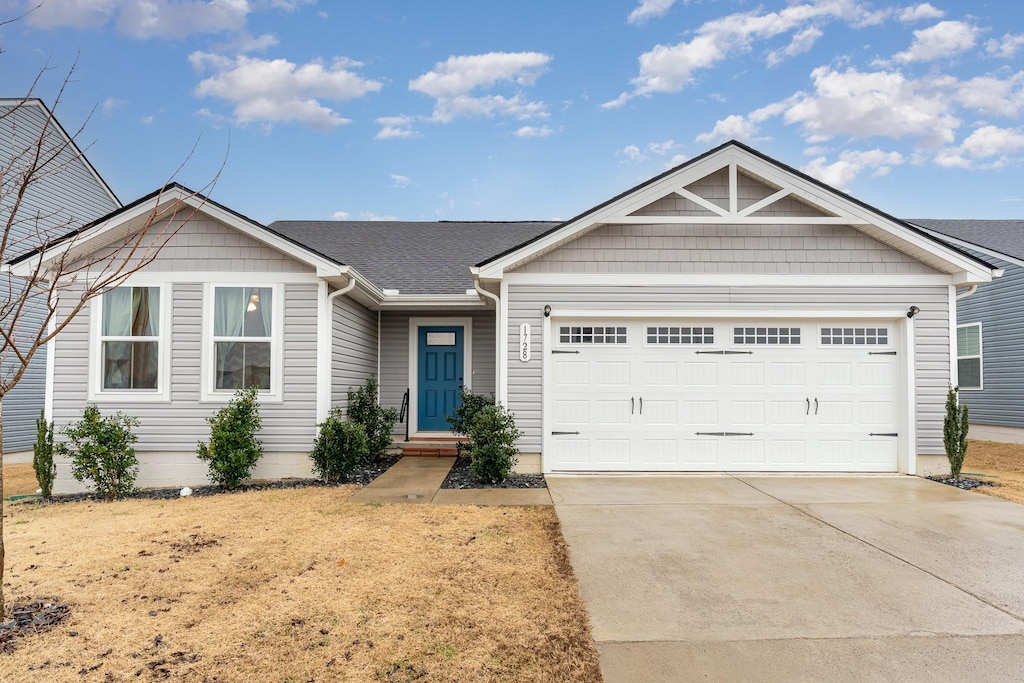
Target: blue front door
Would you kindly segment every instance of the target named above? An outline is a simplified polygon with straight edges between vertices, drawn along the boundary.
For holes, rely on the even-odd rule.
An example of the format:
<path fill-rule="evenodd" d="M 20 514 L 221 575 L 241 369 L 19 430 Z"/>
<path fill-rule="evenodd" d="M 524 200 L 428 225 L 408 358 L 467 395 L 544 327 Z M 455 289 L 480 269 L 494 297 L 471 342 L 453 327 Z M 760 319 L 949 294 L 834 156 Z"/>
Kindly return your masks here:
<path fill-rule="evenodd" d="M 445 419 L 459 404 L 459 391 L 464 379 L 463 326 L 420 326 L 418 336 L 417 431 L 448 431 L 450 426 Z"/>

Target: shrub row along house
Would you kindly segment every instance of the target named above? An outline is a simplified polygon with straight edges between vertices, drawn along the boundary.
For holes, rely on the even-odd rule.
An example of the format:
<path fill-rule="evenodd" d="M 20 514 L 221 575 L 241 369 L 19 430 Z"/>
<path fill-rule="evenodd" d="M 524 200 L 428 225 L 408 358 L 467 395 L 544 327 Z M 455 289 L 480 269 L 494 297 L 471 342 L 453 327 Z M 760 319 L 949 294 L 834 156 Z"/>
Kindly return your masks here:
<path fill-rule="evenodd" d="M 987 260 L 879 211 L 737 142 L 729 142 L 562 223 L 386 223 L 283 221 L 265 226 L 177 185 L 146 196 L 85 227 L 45 252 L 25 256 L 10 267 L 25 274 L 41 261 L 94 257 L 155 212 L 160 230 L 186 207 L 197 214 L 177 231 L 155 261 L 95 301 L 57 339 L 50 354 L 48 408 L 58 427 L 78 419 L 87 402 L 139 417 L 140 486 L 202 484 L 206 472 L 195 456 L 196 441 L 208 435 L 207 417 L 228 401 L 237 385 L 259 385 L 265 454 L 254 472 L 257 477 L 309 476 L 309 450 L 319 421 L 370 375 L 379 376 L 382 404 L 398 408 L 408 396 L 407 422 L 396 427 L 414 439 L 443 435 L 460 385 L 495 396 L 513 412 L 521 431 L 519 468 L 546 472 L 635 471 L 933 472 L 944 468 L 942 424 L 947 387 L 958 382 L 956 294 L 1000 274 Z M 76 488 L 61 462 L 56 491 Z"/>

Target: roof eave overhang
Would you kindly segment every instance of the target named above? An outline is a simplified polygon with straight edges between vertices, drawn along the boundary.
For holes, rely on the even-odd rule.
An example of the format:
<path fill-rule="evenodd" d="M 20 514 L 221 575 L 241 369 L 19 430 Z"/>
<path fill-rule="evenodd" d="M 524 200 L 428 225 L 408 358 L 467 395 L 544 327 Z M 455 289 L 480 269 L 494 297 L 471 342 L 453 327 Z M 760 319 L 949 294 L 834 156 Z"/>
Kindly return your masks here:
<path fill-rule="evenodd" d="M 487 308 L 488 304 L 482 297 L 474 292 L 468 292 L 464 294 L 386 294 L 377 307 L 381 310 L 404 309 L 437 309 L 460 308 Z"/>

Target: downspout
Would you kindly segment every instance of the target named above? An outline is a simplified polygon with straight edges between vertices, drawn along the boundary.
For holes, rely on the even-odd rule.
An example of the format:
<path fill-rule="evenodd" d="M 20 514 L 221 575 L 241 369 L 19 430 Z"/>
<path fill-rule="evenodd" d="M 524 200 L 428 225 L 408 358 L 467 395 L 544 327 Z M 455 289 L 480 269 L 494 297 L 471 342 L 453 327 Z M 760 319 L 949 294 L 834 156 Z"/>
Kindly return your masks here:
<path fill-rule="evenodd" d="M 494 390 L 496 397 L 500 383 L 500 375 L 502 368 L 501 346 L 500 342 L 502 330 L 500 317 L 500 297 L 494 293 L 490 292 L 483 288 L 480 282 L 478 273 L 474 272 L 473 277 L 474 287 L 478 294 L 488 299 L 492 300 L 495 304 L 495 355 L 496 359 L 495 374 L 494 380 L 495 384 Z"/>
<path fill-rule="evenodd" d="M 333 303 L 335 299 L 352 291 L 356 285 L 356 279 L 354 275 L 349 275 L 349 280 L 345 286 L 329 294 L 326 298 L 326 315 L 329 340 L 328 345 L 328 367 L 325 369 L 327 373 L 327 378 L 325 392 L 325 411 L 329 411 L 333 400 L 333 393 L 332 389 L 333 383 L 333 345 L 334 339 L 333 316 L 334 314 Z M 322 419 L 327 419 L 325 414 Z"/>

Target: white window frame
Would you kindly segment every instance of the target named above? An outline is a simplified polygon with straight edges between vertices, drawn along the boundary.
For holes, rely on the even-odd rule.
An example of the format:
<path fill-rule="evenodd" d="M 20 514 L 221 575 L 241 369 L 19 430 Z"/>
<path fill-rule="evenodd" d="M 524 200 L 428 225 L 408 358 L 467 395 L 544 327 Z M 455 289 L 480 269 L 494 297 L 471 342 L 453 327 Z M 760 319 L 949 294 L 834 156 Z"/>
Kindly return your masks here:
<path fill-rule="evenodd" d="M 966 387 L 960 384 L 958 388 L 962 391 L 982 391 L 984 388 L 984 372 L 983 349 L 983 328 L 981 322 L 957 324 L 957 337 L 961 328 L 977 327 L 978 331 L 978 341 L 979 351 L 977 355 L 973 355 L 961 356 L 958 341 L 958 339 L 954 339 L 956 361 L 958 366 L 961 359 L 972 359 L 977 358 L 979 362 L 979 385 L 975 387 Z M 959 379 L 959 366 L 958 368 L 958 381 Z"/>
<path fill-rule="evenodd" d="M 168 402 L 170 398 L 170 380 L 169 376 L 170 358 L 171 299 L 172 289 L 167 283 L 135 282 L 129 281 L 119 287 L 143 288 L 150 287 L 157 289 L 159 298 L 160 328 L 156 337 L 112 337 L 104 338 L 102 334 L 102 317 L 103 295 L 96 297 L 90 311 L 90 331 L 88 401 L 93 402 L 123 401 L 128 402 Z M 156 389 L 104 389 L 103 384 L 103 341 L 158 341 L 158 372 Z"/>
<path fill-rule="evenodd" d="M 235 395 L 234 390 L 223 390 L 215 388 L 215 346 L 217 339 L 214 335 L 214 322 L 215 290 L 219 288 L 268 288 L 272 290 L 272 304 L 271 357 L 270 390 L 259 390 L 259 401 L 264 402 L 283 402 L 283 350 L 285 291 L 284 283 L 276 282 L 255 282 L 247 280 L 236 282 L 229 281 L 212 283 L 204 283 L 200 395 L 200 402 L 215 402 L 226 403 Z M 242 341 L 263 342 L 265 338 L 238 337 L 231 340 Z"/>

